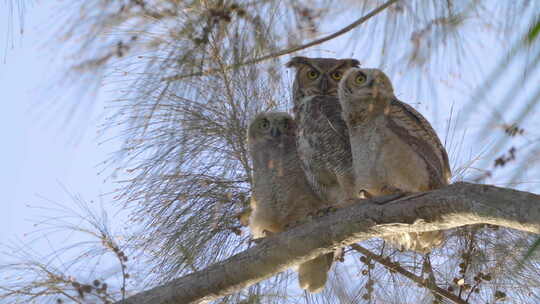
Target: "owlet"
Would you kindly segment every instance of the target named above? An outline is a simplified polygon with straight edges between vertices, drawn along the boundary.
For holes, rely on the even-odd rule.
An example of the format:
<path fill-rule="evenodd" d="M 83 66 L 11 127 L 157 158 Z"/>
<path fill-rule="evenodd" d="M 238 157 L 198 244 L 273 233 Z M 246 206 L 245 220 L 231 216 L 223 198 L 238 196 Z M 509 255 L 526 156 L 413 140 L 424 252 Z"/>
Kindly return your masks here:
<path fill-rule="evenodd" d="M 294 57 L 286 66 L 296 68 L 296 74 L 293 89 L 294 113 L 298 124 L 297 141 L 299 157 L 301 160 L 308 180 L 313 189 L 321 199 L 338 206 L 346 205 L 358 197 L 358 192 L 354 188 L 351 148 L 347 127 L 341 116 L 341 106 L 337 97 L 337 91 L 339 82 L 348 69 L 360 65 L 356 59 L 341 59 Z"/>
<path fill-rule="evenodd" d="M 339 98 L 343 111 L 342 115 L 348 127 L 351 144 L 356 189 L 365 190 L 370 196 L 377 196 L 405 192 L 418 192 L 431 190 L 448 184 L 451 174 L 447 153 L 429 122 L 419 113 L 410 106 L 400 101 L 394 96 L 392 84 L 387 76 L 379 69 L 368 69 L 352 68 L 345 75 L 339 86 Z M 404 234 L 395 236 L 389 241 L 396 242 L 406 249 L 425 252 L 441 244 L 444 238 L 441 231 L 416 234 Z"/>
<path fill-rule="evenodd" d="M 307 182 L 297 155 L 295 135 L 296 125 L 292 117 L 286 113 L 278 112 L 270 112 L 257 115 L 250 124 L 248 131 L 248 141 L 249 151 L 253 164 L 253 176 L 252 211 L 249 221 L 249 227 L 255 237 L 263 237 L 268 233 L 274 233 L 286 230 L 286 226 L 301 220 L 308 214 L 325 207 L 325 203 L 314 194 Z M 314 293 L 323 290 L 327 277 L 327 273 L 333 261 L 333 254 L 329 253 L 318 257 L 300 265 L 298 269 L 299 283 L 302 288 Z"/>

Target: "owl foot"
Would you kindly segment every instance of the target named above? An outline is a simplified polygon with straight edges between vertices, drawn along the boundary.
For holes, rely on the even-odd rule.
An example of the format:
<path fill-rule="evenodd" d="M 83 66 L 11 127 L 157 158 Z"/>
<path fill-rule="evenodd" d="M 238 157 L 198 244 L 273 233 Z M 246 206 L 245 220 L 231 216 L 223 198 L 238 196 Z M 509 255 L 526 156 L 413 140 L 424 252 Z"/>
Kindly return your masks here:
<path fill-rule="evenodd" d="M 265 238 L 266 237 L 262 237 L 260 238 L 253 238 L 248 241 L 248 245 L 251 245 L 251 243 L 257 244 L 256 245 L 261 243 Z"/>
<path fill-rule="evenodd" d="M 249 217 L 251 216 L 252 210 L 251 208 L 246 208 L 235 215 L 235 216 L 238 220 L 240 222 L 241 226 L 247 227 L 249 224 Z"/>
<path fill-rule="evenodd" d="M 275 233 L 268 230 L 264 229 L 262 232 L 265 238 L 268 237 L 269 237 L 275 234 Z"/>
<path fill-rule="evenodd" d="M 400 189 L 395 187 L 389 186 L 384 186 L 380 189 L 382 194 L 388 194 L 386 195 L 372 197 L 371 202 L 381 205 L 398 199 L 407 196 L 411 194 L 410 192 L 403 191 Z"/>
<path fill-rule="evenodd" d="M 334 261 L 344 262 L 344 254 L 345 252 L 343 248 L 339 248 L 334 251 Z"/>
<path fill-rule="evenodd" d="M 252 242 L 256 244 L 257 244 L 261 243 L 264 239 L 270 237 L 276 233 L 268 230 L 264 229 L 262 232 L 263 237 L 256 238 L 252 238 L 249 242 L 251 243 Z"/>
<path fill-rule="evenodd" d="M 369 199 L 373 198 L 373 195 L 368 192 L 369 191 L 364 190 L 360 190 L 359 193 L 359 198 L 362 199 Z"/>

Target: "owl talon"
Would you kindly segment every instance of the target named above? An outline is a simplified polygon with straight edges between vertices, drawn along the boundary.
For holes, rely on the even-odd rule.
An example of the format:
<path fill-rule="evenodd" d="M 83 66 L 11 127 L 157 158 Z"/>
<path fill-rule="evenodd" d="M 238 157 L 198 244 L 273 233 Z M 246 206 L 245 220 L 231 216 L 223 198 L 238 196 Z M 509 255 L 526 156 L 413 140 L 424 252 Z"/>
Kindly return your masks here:
<path fill-rule="evenodd" d="M 369 191 L 364 190 L 360 190 L 359 193 L 359 198 L 362 199 L 369 199 L 373 198 L 373 195 L 368 192 Z"/>
<path fill-rule="evenodd" d="M 236 214 L 235 216 L 238 220 L 239 221 L 241 226 L 246 227 L 249 225 L 249 217 L 250 217 L 252 212 L 252 208 L 249 207 L 245 209 Z"/>
<path fill-rule="evenodd" d="M 265 229 L 262 231 L 262 232 L 265 238 L 268 237 L 269 237 L 275 234 L 274 232 L 269 231 Z"/>
<path fill-rule="evenodd" d="M 334 261 L 344 262 L 344 252 L 343 248 L 339 248 L 334 251 Z"/>
<path fill-rule="evenodd" d="M 249 240 L 248 244 L 251 245 L 251 243 L 257 244 L 256 245 L 261 243 L 265 238 L 266 237 L 262 237 L 260 238 L 253 238 Z"/>

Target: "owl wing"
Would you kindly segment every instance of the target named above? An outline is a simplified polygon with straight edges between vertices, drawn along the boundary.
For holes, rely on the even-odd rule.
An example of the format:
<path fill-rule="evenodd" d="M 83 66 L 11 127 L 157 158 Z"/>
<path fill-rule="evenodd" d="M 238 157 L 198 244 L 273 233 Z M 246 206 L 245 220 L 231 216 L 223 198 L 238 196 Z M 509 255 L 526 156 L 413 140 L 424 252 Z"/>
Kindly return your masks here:
<path fill-rule="evenodd" d="M 404 138 L 406 142 L 413 146 L 418 153 L 427 163 L 432 176 L 437 180 L 433 186 L 438 186 L 448 184 L 451 176 L 451 170 L 449 165 L 449 161 L 447 153 L 439 138 L 429 122 L 417 111 L 411 106 L 396 99 L 391 102 L 389 117 L 389 125 L 393 130 L 397 134 Z"/>

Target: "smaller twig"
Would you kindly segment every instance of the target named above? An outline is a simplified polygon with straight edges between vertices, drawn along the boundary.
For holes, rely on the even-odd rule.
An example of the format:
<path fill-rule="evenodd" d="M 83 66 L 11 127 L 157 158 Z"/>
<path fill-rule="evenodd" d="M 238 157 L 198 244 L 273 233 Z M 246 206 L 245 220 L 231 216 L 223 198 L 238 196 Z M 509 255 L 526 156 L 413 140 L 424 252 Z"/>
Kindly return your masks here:
<path fill-rule="evenodd" d="M 424 259 L 422 273 L 427 273 L 428 276 L 427 280 L 430 287 L 434 286 L 438 286 L 436 284 L 436 280 L 432 265 L 431 264 L 430 257 L 429 253 L 424 255 Z M 440 295 L 433 293 L 435 297 L 440 297 Z"/>
<path fill-rule="evenodd" d="M 390 270 L 399 273 L 404 276 L 408 278 L 421 286 L 426 288 L 439 295 L 457 304 L 467 304 L 467 302 L 455 295 L 441 288 L 434 284 L 430 284 L 430 282 L 414 274 L 402 267 L 398 264 L 393 262 L 388 258 L 384 258 L 373 253 L 369 250 L 357 244 L 350 244 L 351 248 L 372 259 L 376 261 Z"/>
<path fill-rule="evenodd" d="M 468 302 L 469 299 L 473 292 L 477 289 L 481 282 L 482 281 L 477 281 L 472 287 L 467 295 L 468 296 L 464 299 Z"/>
<path fill-rule="evenodd" d="M 294 47 L 283 50 L 237 64 L 233 64 L 218 68 L 212 68 L 199 72 L 187 74 L 179 74 L 162 78 L 161 81 L 176 81 L 185 78 L 201 76 L 211 74 L 220 71 L 225 71 L 230 69 L 258 63 L 270 59 L 280 57 L 284 55 L 293 53 L 325 42 L 342 35 L 348 32 L 367 21 L 372 17 L 376 15 L 399 0 L 390 0 L 358 19 L 354 22 L 338 31 L 334 33 L 324 37 L 299 46 Z"/>
<path fill-rule="evenodd" d="M 475 230 L 471 231 L 471 238 L 470 236 L 467 252 L 462 255 L 463 259 L 463 267 L 460 267 L 462 272 L 462 276 L 461 279 L 464 280 L 466 279 L 466 273 L 469 267 L 471 261 L 471 257 L 474 249 L 475 234 Z M 464 290 L 465 284 L 461 284 L 460 287 L 458 295 L 460 298 Z"/>

